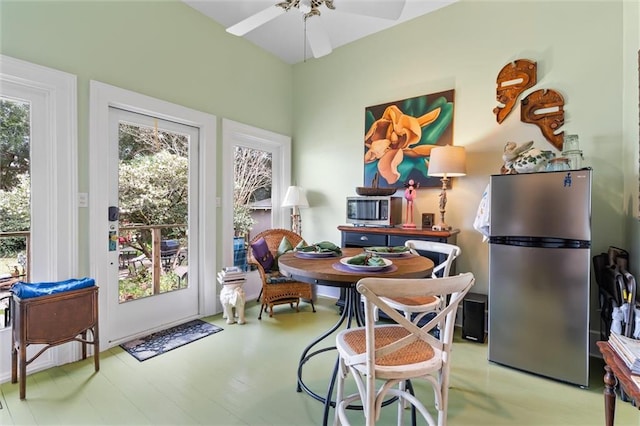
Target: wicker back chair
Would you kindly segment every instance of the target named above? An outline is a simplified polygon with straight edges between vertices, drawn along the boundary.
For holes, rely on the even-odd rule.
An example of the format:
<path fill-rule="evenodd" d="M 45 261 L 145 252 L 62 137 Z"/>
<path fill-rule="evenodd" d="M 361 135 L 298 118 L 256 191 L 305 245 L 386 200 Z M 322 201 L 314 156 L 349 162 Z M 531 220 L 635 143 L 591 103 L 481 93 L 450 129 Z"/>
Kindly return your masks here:
<path fill-rule="evenodd" d="M 270 271 L 265 271 L 261 264 L 255 258 L 251 245 L 261 238 L 265 240 L 268 248 L 277 263 L 278 249 L 285 236 L 290 243 L 294 247 L 303 240 L 301 236 L 291 231 L 283 229 L 270 229 L 260 233 L 253 238 L 249 246 L 248 255 L 248 263 L 255 265 L 259 271 L 262 282 L 261 301 L 261 307 L 258 319 L 261 319 L 262 314 L 267 308 L 269 311 L 269 316 L 273 317 L 273 305 L 288 304 L 293 308 L 295 303 L 295 310 L 299 312 L 299 302 L 301 298 L 309 300 L 314 313 L 315 308 L 313 301 L 312 285 L 307 283 L 296 281 L 291 278 L 285 277 L 276 272 Z"/>

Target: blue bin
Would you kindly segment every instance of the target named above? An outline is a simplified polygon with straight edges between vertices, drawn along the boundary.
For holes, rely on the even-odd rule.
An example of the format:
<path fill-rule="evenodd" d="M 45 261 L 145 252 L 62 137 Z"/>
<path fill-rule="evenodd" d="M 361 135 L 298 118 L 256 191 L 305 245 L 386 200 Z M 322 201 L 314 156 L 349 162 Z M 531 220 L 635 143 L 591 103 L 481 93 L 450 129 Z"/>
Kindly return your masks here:
<path fill-rule="evenodd" d="M 246 254 L 245 241 L 243 237 L 234 237 L 233 245 L 234 261 L 234 266 L 240 267 L 243 271 L 247 271 L 247 259 Z"/>

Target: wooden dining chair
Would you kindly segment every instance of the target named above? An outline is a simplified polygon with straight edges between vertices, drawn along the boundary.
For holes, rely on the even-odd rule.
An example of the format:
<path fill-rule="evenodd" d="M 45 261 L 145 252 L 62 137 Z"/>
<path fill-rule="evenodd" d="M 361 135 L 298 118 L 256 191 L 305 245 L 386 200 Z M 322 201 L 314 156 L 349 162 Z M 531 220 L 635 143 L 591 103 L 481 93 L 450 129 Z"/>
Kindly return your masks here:
<path fill-rule="evenodd" d="M 460 256 L 462 250 L 458 246 L 451 244 L 439 242 L 418 240 L 407 240 L 404 245 L 410 248 L 414 253 L 421 252 L 437 253 L 443 261 L 435 266 L 432 272 L 432 278 L 448 277 L 455 259 Z M 387 301 L 389 305 L 400 311 L 404 312 L 406 318 L 412 319 L 417 322 L 426 315 L 432 312 L 436 312 L 442 306 L 443 302 L 441 297 L 437 295 L 427 296 L 403 297 L 389 298 Z"/>
<path fill-rule="evenodd" d="M 448 395 L 454 325 L 458 306 L 475 281 L 472 272 L 441 278 L 407 279 L 379 278 L 364 278 L 357 283 L 357 291 L 366 297 L 365 308 L 365 326 L 343 330 L 336 337 L 336 345 L 339 355 L 335 419 L 335 424 L 349 424 L 345 409 L 356 401 L 361 400 L 366 426 L 374 425 L 379 418 L 383 401 L 390 396 L 398 397 L 398 425 L 402 424 L 405 404 L 410 404 L 421 414 L 429 425 L 445 425 L 447 418 Z M 421 327 L 406 318 L 386 302 L 390 297 L 414 297 L 426 295 L 443 295 L 448 302 L 428 323 Z M 411 388 L 407 389 L 406 382 L 415 379 L 426 379 L 433 387 L 437 412 L 437 423 L 423 402 L 414 395 Z M 374 317 L 375 306 L 398 324 L 377 324 Z M 345 380 L 349 374 L 353 375 L 358 391 L 345 396 Z M 443 324 L 437 339 L 430 332 L 439 324 Z"/>
<path fill-rule="evenodd" d="M 438 254 L 440 259 L 444 259 L 435 266 L 431 274 L 432 278 L 443 277 L 449 276 L 451 270 L 454 262 L 461 253 L 460 247 L 452 244 L 432 241 L 416 240 L 407 240 L 404 245 L 410 248 L 412 252 L 416 254 L 428 252 Z M 386 299 L 387 303 L 396 309 L 404 313 L 405 317 L 419 322 L 425 315 L 435 312 L 442 306 L 442 300 L 440 296 L 436 295 L 430 296 L 402 297 L 397 297 Z M 375 308 L 376 319 L 378 319 L 378 312 Z"/>

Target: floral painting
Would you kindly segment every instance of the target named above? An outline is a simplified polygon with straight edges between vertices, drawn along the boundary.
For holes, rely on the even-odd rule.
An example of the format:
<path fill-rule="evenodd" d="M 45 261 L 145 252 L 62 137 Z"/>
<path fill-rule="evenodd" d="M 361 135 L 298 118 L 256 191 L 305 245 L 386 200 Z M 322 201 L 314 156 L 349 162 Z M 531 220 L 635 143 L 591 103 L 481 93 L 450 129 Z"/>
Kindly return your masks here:
<path fill-rule="evenodd" d="M 371 186 L 376 179 L 380 188 L 402 188 L 411 178 L 421 187 L 441 187 L 441 179 L 428 176 L 428 166 L 431 149 L 436 146 L 452 144 L 454 101 L 454 90 L 449 90 L 365 108 L 364 169 L 364 186 Z"/>

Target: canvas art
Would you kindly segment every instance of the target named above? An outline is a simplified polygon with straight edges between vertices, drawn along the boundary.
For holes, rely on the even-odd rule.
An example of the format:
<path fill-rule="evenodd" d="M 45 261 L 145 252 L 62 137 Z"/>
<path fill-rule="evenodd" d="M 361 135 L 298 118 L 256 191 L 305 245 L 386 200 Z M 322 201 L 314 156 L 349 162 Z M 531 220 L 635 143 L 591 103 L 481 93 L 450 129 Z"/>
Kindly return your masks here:
<path fill-rule="evenodd" d="M 369 107 L 365 108 L 364 171 L 364 186 L 371 186 L 376 177 L 380 188 L 403 188 L 411 178 L 421 187 L 441 187 L 441 179 L 428 176 L 428 166 L 431 149 L 436 146 L 452 144 L 453 138 L 454 90 L 449 90 Z"/>

